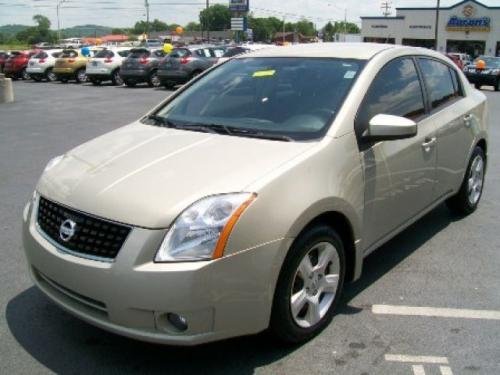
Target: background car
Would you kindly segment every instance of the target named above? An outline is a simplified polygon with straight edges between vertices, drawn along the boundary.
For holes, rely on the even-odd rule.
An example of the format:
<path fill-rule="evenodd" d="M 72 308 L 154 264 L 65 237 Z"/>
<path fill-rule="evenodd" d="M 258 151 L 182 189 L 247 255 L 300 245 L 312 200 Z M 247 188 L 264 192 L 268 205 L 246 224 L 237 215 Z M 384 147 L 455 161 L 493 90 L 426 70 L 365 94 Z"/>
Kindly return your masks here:
<path fill-rule="evenodd" d="M 72 49 L 67 49 L 63 50 L 59 58 L 57 58 L 53 71 L 56 75 L 58 80 L 64 83 L 68 82 L 70 80 L 74 80 L 78 83 L 84 82 L 87 80 L 86 73 L 86 66 L 89 59 L 103 48 L 91 48 L 89 57 L 84 56 L 80 50 Z"/>
<path fill-rule="evenodd" d="M 462 60 L 455 54 L 446 54 L 447 57 L 452 60 L 455 65 L 460 69 L 463 70 L 464 66 Z"/>
<path fill-rule="evenodd" d="M 484 85 L 494 86 L 495 91 L 500 91 L 500 57 L 480 56 L 474 63 L 469 65 L 464 68 L 464 72 L 468 79 L 470 83 L 474 84 L 477 89 L 479 89 Z M 481 60 L 484 61 L 485 65 L 484 68 L 477 63 Z"/>
<path fill-rule="evenodd" d="M 38 82 L 44 79 L 52 82 L 57 80 L 57 76 L 53 71 L 57 58 L 61 55 L 62 51 L 61 49 L 55 49 L 53 50 L 42 50 L 37 53 L 30 58 L 28 65 L 26 70 L 32 79 Z"/>
<path fill-rule="evenodd" d="M 146 82 L 151 87 L 157 87 L 161 84 L 158 78 L 157 73 L 159 61 L 165 56 L 164 52 L 161 50 L 150 50 L 146 48 L 134 48 L 123 62 L 120 71 L 120 75 L 125 85 L 132 87 L 139 83 Z"/>
<path fill-rule="evenodd" d="M 36 51 L 13 51 L 5 62 L 3 70 L 4 73 L 7 78 L 11 78 L 15 80 L 21 78 L 25 80 L 30 78 L 26 70 L 30 58 Z"/>
<path fill-rule="evenodd" d="M 188 81 L 213 65 L 217 63 L 219 58 L 225 53 L 225 47 L 199 46 L 176 48 L 167 56 L 161 61 L 158 67 L 158 76 L 162 85 L 167 88 L 171 88 L 176 84 L 181 84 Z"/>
<path fill-rule="evenodd" d="M 472 61 L 471 57 L 467 54 L 465 53 L 453 52 L 449 52 L 448 51 L 447 56 L 453 56 L 453 58 L 457 58 L 461 62 L 462 66 L 463 67 L 470 64 Z"/>
<path fill-rule="evenodd" d="M 232 57 L 240 55 L 246 53 L 266 48 L 270 48 L 275 47 L 274 45 L 264 44 L 244 44 L 246 45 L 234 46 L 228 47 L 226 51 L 222 57 L 218 59 L 218 63 L 222 63 L 222 62 L 226 61 Z"/>
<path fill-rule="evenodd" d="M 9 56 L 9 53 L 5 51 L 0 51 L 0 74 L 1 72 L 2 74 L 5 63 Z"/>
<path fill-rule="evenodd" d="M 87 79 L 95 85 L 99 85 L 104 81 L 110 81 L 115 85 L 122 85 L 123 81 L 120 75 L 120 70 L 123 60 L 130 54 L 130 48 L 112 48 L 99 51 L 94 57 L 89 60 L 86 66 L 86 71 Z"/>

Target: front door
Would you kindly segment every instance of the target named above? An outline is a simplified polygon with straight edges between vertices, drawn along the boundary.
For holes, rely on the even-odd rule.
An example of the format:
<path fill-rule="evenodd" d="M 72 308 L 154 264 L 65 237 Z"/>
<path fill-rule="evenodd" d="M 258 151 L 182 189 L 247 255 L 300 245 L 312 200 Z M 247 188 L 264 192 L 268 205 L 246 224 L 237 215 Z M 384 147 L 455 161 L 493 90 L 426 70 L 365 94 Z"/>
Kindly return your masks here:
<path fill-rule="evenodd" d="M 356 123 L 357 134 L 360 135 L 364 126 L 377 114 L 387 114 L 406 117 L 418 123 L 418 133 L 415 137 L 399 140 L 382 141 L 365 145 L 360 137 L 361 154 L 365 175 L 365 197 L 364 232 L 363 236 L 366 247 L 379 241 L 423 211 L 435 201 L 435 188 L 437 147 L 436 132 L 433 121 L 426 117 L 423 90 L 416 68 L 414 59 L 410 57 L 394 59 L 382 68 L 369 89 L 359 110 Z"/>

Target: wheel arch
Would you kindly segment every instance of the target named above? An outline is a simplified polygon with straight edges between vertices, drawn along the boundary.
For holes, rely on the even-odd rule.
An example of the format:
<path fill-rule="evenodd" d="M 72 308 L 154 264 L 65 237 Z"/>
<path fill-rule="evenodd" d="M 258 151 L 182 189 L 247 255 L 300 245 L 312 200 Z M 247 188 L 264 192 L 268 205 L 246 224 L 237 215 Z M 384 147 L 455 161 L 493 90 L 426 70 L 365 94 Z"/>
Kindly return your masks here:
<path fill-rule="evenodd" d="M 337 232 L 341 238 L 344 246 L 346 259 L 346 281 L 352 281 L 358 278 L 361 272 L 362 256 L 356 249 L 356 241 L 355 230 L 351 221 L 345 214 L 337 210 L 329 210 L 317 214 L 308 220 L 297 233 L 297 237 L 307 230 L 317 225 L 322 224 L 329 226 Z"/>

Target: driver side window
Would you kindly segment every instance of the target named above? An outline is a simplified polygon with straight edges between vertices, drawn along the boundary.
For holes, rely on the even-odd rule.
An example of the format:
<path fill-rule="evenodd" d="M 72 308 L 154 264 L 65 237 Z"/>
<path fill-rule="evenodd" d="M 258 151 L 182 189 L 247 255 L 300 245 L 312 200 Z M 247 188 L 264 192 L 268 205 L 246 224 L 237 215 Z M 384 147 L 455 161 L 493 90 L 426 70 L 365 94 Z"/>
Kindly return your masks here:
<path fill-rule="evenodd" d="M 412 58 L 397 58 L 384 66 L 377 75 L 369 89 L 359 109 L 356 121 L 356 134 L 362 135 L 369 121 L 377 114 L 385 114 L 405 117 L 417 121 L 425 112 L 425 107 L 422 89 L 415 65 Z"/>

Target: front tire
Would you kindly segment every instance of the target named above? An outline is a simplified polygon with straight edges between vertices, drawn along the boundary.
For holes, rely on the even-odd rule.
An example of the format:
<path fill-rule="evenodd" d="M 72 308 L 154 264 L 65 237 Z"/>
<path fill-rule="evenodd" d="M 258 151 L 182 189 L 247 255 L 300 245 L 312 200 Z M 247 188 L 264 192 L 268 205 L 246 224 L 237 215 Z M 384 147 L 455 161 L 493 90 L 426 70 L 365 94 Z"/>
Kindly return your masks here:
<path fill-rule="evenodd" d="M 500 91 L 500 78 L 499 78 L 496 83 L 495 87 L 494 88 L 496 92 Z"/>
<path fill-rule="evenodd" d="M 343 242 L 335 230 L 325 225 L 317 225 L 303 232 L 296 240 L 292 246 L 282 266 L 276 287 L 271 317 L 270 330 L 277 338 L 284 342 L 294 344 L 306 341 L 313 337 L 323 330 L 331 321 L 342 292 L 345 276 L 345 256 Z"/>
<path fill-rule="evenodd" d="M 57 81 L 57 77 L 56 75 L 50 67 L 46 72 L 46 77 L 47 81 L 52 82 Z"/>
<path fill-rule="evenodd" d="M 446 201 L 447 205 L 451 211 L 461 215 L 468 215 L 474 212 L 477 208 L 482 194 L 484 182 L 486 162 L 486 158 L 483 149 L 477 146 L 476 146 L 471 156 L 463 182 L 458 193 Z"/>
<path fill-rule="evenodd" d="M 483 85 L 481 85 L 477 83 L 475 84 L 474 85 L 477 90 L 480 90 L 482 86 Z"/>
<path fill-rule="evenodd" d="M 21 75 L 22 80 L 27 80 L 31 79 L 30 75 L 27 73 L 26 68 L 22 70 Z"/>

